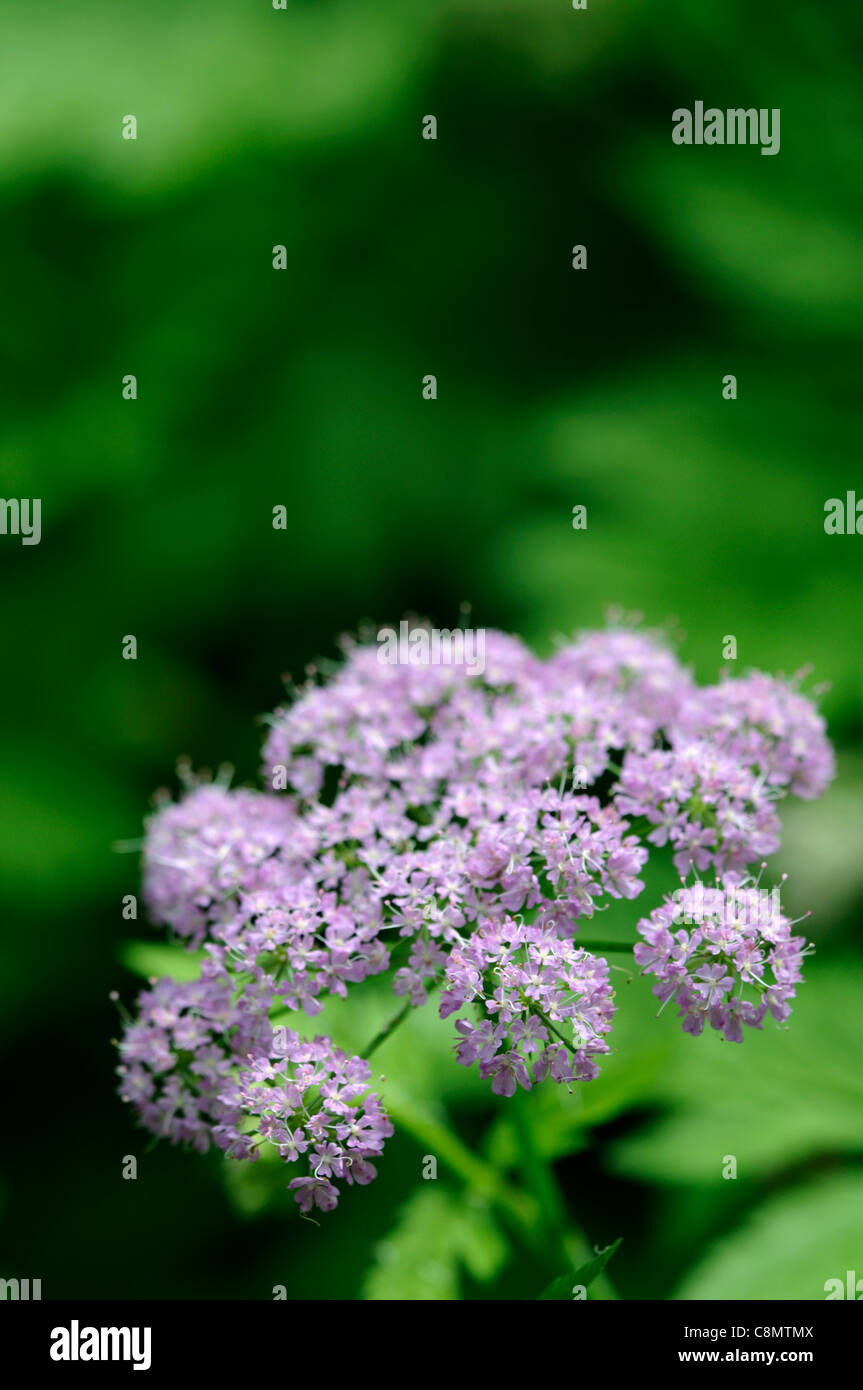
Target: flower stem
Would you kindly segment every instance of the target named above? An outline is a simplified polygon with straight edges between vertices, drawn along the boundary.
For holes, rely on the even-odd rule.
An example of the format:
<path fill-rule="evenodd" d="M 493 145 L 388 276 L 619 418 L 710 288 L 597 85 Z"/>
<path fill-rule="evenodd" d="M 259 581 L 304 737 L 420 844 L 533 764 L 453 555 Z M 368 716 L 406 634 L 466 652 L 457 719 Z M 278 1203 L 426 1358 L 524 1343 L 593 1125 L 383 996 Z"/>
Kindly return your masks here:
<path fill-rule="evenodd" d="M 539 1150 L 531 1118 L 532 1095 L 518 1091 L 511 1100 L 514 1127 L 521 1156 L 521 1171 L 529 1191 L 538 1204 L 546 1237 L 546 1247 L 549 1257 L 549 1266 L 559 1273 L 569 1270 L 574 1271 L 594 1254 L 584 1234 L 570 1220 L 562 1190 L 552 1167 Z M 617 1295 L 611 1282 L 604 1273 L 591 1284 L 591 1297 L 600 1300 L 615 1300 Z"/>
<path fill-rule="evenodd" d="M 568 1052 L 572 1052 L 576 1049 L 572 1040 L 567 1040 L 541 1009 L 533 1002 L 522 996 L 527 1007 L 539 1018 L 542 1023 L 566 1048 Z"/>
<path fill-rule="evenodd" d="M 365 1059 L 369 1058 L 391 1035 L 411 1012 L 417 1007 L 410 998 L 401 1009 L 388 1022 L 359 1055 Z M 441 980 L 432 978 L 425 981 L 425 989 L 429 995 L 437 989 L 442 982 Z"/>
<path fill-rule="evenodd" d="M 553 1262 L 556 1268 L 575 1267 L 590 1256 L 590 1248 L 585 1238 L 567 1222 L 563 1199 L 552 1169 L 538 1153 L 527 1114 L 516 1116 L 520 1146 L 525 1157 L 525 1176 L 528 1181 L 528 1191 L 512 1186 L 496 1167 L 479 1157 L 460 1140 L 437 1111 L 408 1098 L 396 1081 L 390 1077 L 387 1086 L 387 1108 L 397 1126 L 408 1133 L 460 1177 L 470 1191 L 482 1195 L 503 1213 L 529 1246 L 535 1246 L 543 1233 L 553 1244 Z M 392 1035 L 414 1008 L 409 999 L 371 1041 L 360 1055 L 367 1059 Z M 608 1280 L 602 1277 L 593 1285 L 599 1298 L 616 1298 Z M 433 990 L 439 982 L 429 981 L 426 989 Z M 519 1095 L 513 1100 L 516 1105 L 525 1099 Z"/>
<path fill-rule="evenodd" d="M 402 1008 L 389 1021 L 379 1032 L 359 1055 L 365 1059 L 369 1059 L 372 1055 L 392 1034 L 413 1009 L 413 1005 L 409 999 Z"/>
<path fill-rule="evenodd" d="M 410 1134 L 430 1155 L 434 1155 L 465 1183 L 469 1191 L 480 1194 L 499 1208 L 509 1219 L 529 1245 L 536 1241 L 541 1212 L 533 1195 L 512 1186 L 496 1168 L 473 1152 L 449 1127 L 445 1119 L 437 1109 L 423 1105 L 408 1097 L 399 1085 L 391 1079 L 387 1083 L 386 1106 L 397 1127 Z"/>

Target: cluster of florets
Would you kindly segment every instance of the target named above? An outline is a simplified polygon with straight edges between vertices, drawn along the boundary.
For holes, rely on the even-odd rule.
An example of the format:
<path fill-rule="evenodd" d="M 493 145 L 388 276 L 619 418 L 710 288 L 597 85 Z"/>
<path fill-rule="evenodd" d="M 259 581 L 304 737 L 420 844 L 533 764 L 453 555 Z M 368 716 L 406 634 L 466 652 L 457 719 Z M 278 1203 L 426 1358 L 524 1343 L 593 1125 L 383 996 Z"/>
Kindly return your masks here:
<path fill-rule="evenodd" d="M 121 1097 L 135 1106 L 141 1120 L 155 1135 L 205 1152 L 214 1144 L 230 1157 L 256 1160 L 261 1143 L 272 1143 L 287 1163 L 303 1158 L 309 1171 L 288 1183 L 302 1209 L 332 1210 L 339 1198 L 334 1179 L 365 1185 L 377 1175 L 370 1159 L 378 1156 L 393 1126 L 370 1087 L 370 1063 L 339 1050 L 324 1036 L 306 1042 L 284 1027 L 273 1028 L 268 1015 L 274 999 L 272 984 L 262 971 L 244 980 L 241 993 L 217 961 L 206 960 L 200 980 L 181 984 L 164 978 L 139 996 L 137 1020 L 127 1026 L 120 1044 Z"/>
<path fill-rule="evenodd" d="M 627 752 L 616 794 L 616 803 L 624 813 L 645 817 L 652 827 L 646 839 L 653 845 L 671 844 L 675 864 L 683 877 L 691 869 L 738 874 L 779 847 L 780 822 L 774 806 L 787 791 L 809 799 L 821 793 L 833 775 L 833 753 L 824 735 L 824 722 L 810 702 L 792 685 L 756 672 L 738 681 L 727 680 L 714 687 L 691 692 L 680 704 L 675 718 L 665 732 L 671 748 Z"/>
<path fill-rule="evenodd" d="M 730 1041 L 742 1042 L 742 1025 L 759 1028 L 768 1011 L 778 1022 L 788 1019 L 807 948 L 805 938 L 791 935 L 793 924 L 780 912 L 777 889 L 770 894 L 746 881 L 718 881 L 715 888 L 705 888 L 701 882 L 681 889 L 636 925 L 643 941 L 635 946 L 633 955 L 645 974 L 656 976 L 653 992 L 664 1003 L 676 1002 L 684 1031 L 700 1035 L 706 1022 Z"/>
<path fill-rule="evenodd" d="M 237 1127 L 252 1116 L 259 1139 L 275 1146 L 281 1158 L 290 1164 L 302 1160 L 310 1171 L 289 1181 L 304 1212 L 314 1205 L 326 1212 L 334 1208 L 339 1197 L 333 1179 L 366 1185 L 377 1175 L 371 1159 L 382 1154 L 384 1139 L 393 1133 L 392 1123 L 383 1110 L 378 1096 L 368 1088 L 372 1074 L 369 1062 L 335 1048 L 327 1037 L 306 1041 L 283 1026 L 276 1031 L 270 1056 L 256 1056 L 240 1073 L 233 1091 L 222 1097 L 226 1120 L 213 1131 L 220 1146 L 230 1153 L 248 1143 L 246 1134 Z"/>
<path fill-rule="evenodd" d="M 241 997 L 236 999 L 232 981 L 205 961 L 200 980 L 180 983 L 165 978 L 138 996 L 138 1017 L 126 1027 L 119 1046 L 122 1060 L 120 1093 L 123 1099 L 134 1104 L 143 1123 L 152 1133 L 206 1152 L 214 1140 L 214 1128 L 222 1120 L 221 1098 L 242 1059 L 270 1045 L 272 1030 L 268 1015 L 273 993 L 262 979 L 249 981 Z M 251 1156 L 251 1143 L 247 1144 L 245 1156 Z"/>
<path fill-rule="evenodd" d="M 547 1076 L 560 1083 L 592 1079 L 600 1072 L 592 1057 L 610 1051 L 603 1037 L 610 1031 L 614 1008 L 608 963 L 558 935 L 553 924 L 532 927 L 508 918 L 500 924 L 484 924 L 463 945 L 453 947 L 446 966 L 440 1016 L 446 1017 L 477 999 L 485 1016 L 475 1024 L 464 1018 L 457 1022 L 457 1060 L 466 1066 L 478 1060 L 482 1078 L 492 1078 L 492 1092 L 510 1097 L 518 1084 L 527 1089 Z"/>
<path fill-rule="evenodd" d="M 542 662 L 513 637 L 487 632 L 482 673 L 459 665 L 384 664 L 375 645 L 349 645 L 344 663 L 326 683 L 311 683 L 273 716 L 264 751 L 262 792 L 192 781 L 179 803 L 162 805 L 148 824 L 144 853 L 145 893 L 152 916 L 206 955 L 199 995 L 165 981 L 141 1001 L 141 1016 L 124 1038 L 124 1093 L 150 1129 L 201 1146 L 211 1138 L 236 1156 L 251 1156 L 248 1067 L 273 1065 L 269 1013 L 317 1014 L 330 995 L 344 995 L 373 975 L 390 974 L 395 992 L 419 1007 L 442 985 L 444 1016 L 459 1010 L 457 1060 L 474 1062 L 501 1095 L 548 1077 L 569 1084 L 596 1076 L 614 1006 L 605 959 L 578 945 L 582 925 L 613 898 L 635 899 L 643 889 L 642 871 L 651 850 L 668 844 L 681 876 L 710 870 L 731 887 L 778 845 L 777 800 L 789 793 L 815 797 L 834 774 L 822 718 L 795 683 L 758 674 L 699 690 L 668 644 L 655 634 L 623 629 L 585 635 Z M 770 1011 L 782 1019 L 800 974 L 797 939 L 742 934 L 726 952 L 707 926 L 675 935 L 664 905 L 643 925 L 637 960 L 679 1004 L 688 1032 L 707 1019 L 732 1039 Z M 332 1202 L 332 1177 L 361 1181 L 370 1155 L 357 1152 L 296 1189 L 302 1204 Z M 226 1117 L 223 1080 L 246 1099 L 241 1123 Z M 178 1010 L 180 1042 L 166 1019 Z M 740 981 L 755 997 L 730 993 Z"/>

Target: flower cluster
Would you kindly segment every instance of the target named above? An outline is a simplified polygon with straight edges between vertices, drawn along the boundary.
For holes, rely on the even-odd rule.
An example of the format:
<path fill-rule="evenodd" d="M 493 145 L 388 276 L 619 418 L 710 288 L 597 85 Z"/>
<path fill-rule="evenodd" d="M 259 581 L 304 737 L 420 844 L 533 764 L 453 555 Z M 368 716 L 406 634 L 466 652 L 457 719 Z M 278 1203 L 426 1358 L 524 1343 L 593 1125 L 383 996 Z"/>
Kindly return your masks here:
<path fill-rule="evenodd" d="M 238 1122 L 252 1115 L 260 1138 L 274 1145 L 286 1163 L 303 1159 L 311 1172 L 288 1183 L 304 1212 L 314 1205 L 327 1212 L 337 1205 L 338 1195 L 333 1178 L 365 1185 L 374 1179 L 377 1170 L 369 1160 L 382 1154 L 384 1139 L 394 1131 L 377 1095 L 369 1090 L 371 1068 L 368 1062 L 335 1048 L 327 1037 L 305 1042 L 289 1029 L 277 1028 L 271 1056 L 256 1057 L 239 1075 L 233 1095 L 226 1099 L 227 1122 L 217 1128 L 218 1143 L 224 1148 L 246 1141 L 236 1128 Z"/>
<path fill-rule="evenodd" d="M 181 984 L 165 978 L 140 995 L 138 1019 L 127 1027 L 121 1042 L 121 1097 L 135 1106 L 143 1124 L 156 1135 L 206 1152 L 213 1143 L 231 1157 L 256 1160 L 261 1142 L 273 1143 L 287 1163 L 304 1156 L 310 1172 L 289 1182 L 300 1208 L 331 1210 L 339 1198 L 333 1179 L 366 1184 L 377 1175 L 370 1158 L 379 1156 L 392 1127 L 375 1093 L 369 1090 L 372 1069 L 364 1059 L 347 1055 L 322 1036 L 306 1042 L 285 1027 L 273 1028 L 268 1016 L 274 995 L 262 971 L 237 994 L 234 980 L 214 961 L 205 961 L 200 980 Z"/>
<path fill-rule="evenodd" d="M 511 1097 L 517 1084 L 527 1088 L 547 1076 L 558 1082 L 593 1079 L 600 1071 L 591 1057 L 610 1051 L 603 1037 L 610 1031 L 614 1007 L 607 963 L 556 934 L 553 926 L 528 926 L 508 918 L 500 924 L 486 924 L 451 952 L 446 968 L 440 1015 L 448 1016 L 475 999 L 482 1000 L 485 1017 L 476 1025 L 463 1018 L 455 1024 L 460 1039 L 457 1049 L 458 1061 L 466 1066 L 478 1060 L 482 1077 L 492 1078 L 492 1092 Z"/>
<path fill-rule="evenodd" d="M 718 882 L 714 889 L 705 889 L 701 883 L 680 890 L 636 925 L 643 941 L 635 946 L 633 955 L 645 974 L 657 976 L 653 992 L 664 1003 L 675 1000 L 686 1032 L 700 1035 L 706 1021 L 729 1041 L 742 1042 L 742 1025 L 760 1028 L 767 1011 L 778 1021 L 787 1020 L 806 949 L 806 938 L 791 936 L 792 923 L 778 910 L 778 892 L 769 895 L 743 882 Z M 681 922 L 691 924 L 691 928 L 674 929 Z"/>
<path fill-rule="evenodd" d="M 626 754 L 617 794 L 616 803 L 625 814 L 643 816 L 650 825 L 647 842 L 656 846 L 671 845 L 677 870 L 684 878 L 692 867 L 701 872 L 712 869 L 719 873 L 741 873 L 757 859 L 775 851 L 779 844 L 779 821 L 775 809 L 776 794 L 768 789 L 762 779 L 708 742 L 693 742 L 678 749 Z"/>
<path fill-rule="evenodd" d="M 834 756 L 824 733 L 824 722 L 811 702 L 799 690 L 799 680 L 808 673 L 804 670 L 789 682 L 756 671 L 738 680 L 726 680 L 693 693 L 681 709 L 678 722 L 681 736 L 692 736 L 707 742 L 739 766 L 750 768 L 770 787 L 785 789 L 805 799 L 818 797 L 835 774 Z"/>
<path fill-rule="evenodd" d="M 207 940 L 211 955 L 236 974 L 266 966 L 276 995 L 290 1008 L 319 1012 L 321 993 L 345 994 L 347 985 L 386 968 L 390 958 L 378 935 L 382 919 L 367 895 L 368 874 L 349 876 L 343 860 L 330 861 L 322 851 L 322 837 L 288 800 L 253 791 L 195 784 L 180 803 L 167 805 L 151 820 L 145 854 L 145 892 L 152 915 L 197 946 Z"/>
<path fill-rule="evenodd" d="M 148 822 L 144 851 L 144 889 L 151 915 L 205 957 L 200 979 L 190 986 L 163 980 L 144 996 L 123 1040 L 123 1093 L 152 1131 L 202 1148 L 214 1141 L 233 1156 L 254 1157 L 257 1143 L 270 1138 L 287 1162 L 307 1153 L 311 1173 L 291 1183 L 302 1206 L 332 1206 L 335 1180 L 367 1182 L 388 1126 L 376 1098 L 356 1098 L 367 1064 L 291 1034 L 290 1055 L 275 1057 L 270 1015 L 317 1015 L 331 995 L 343 996 L 373 975 L 389 974 L 394 991 L 418 1008 L 442 986 L 441 1014 L 455 1019 L 458 1061 L 475 1062 L 496 1093 L 510 1095 L 547 1077 L 570 1084 L 595 1077 L 615 1010 L 607 962 L 579 941 L 583 926 L 613 898 L 636 899 L 649 853 L 667 845 L 681 876 L 709 871 L 721 880 L 724 906 L 690 931 L 676 930 L 675 905 L 667 902 L 640 923 L 636 959 L 664 1001 L 674 997 L 689 1033 L 709 1023 L 734 1040 L 769 1013 L 783 1020 L 798 981 L 802 944 L 785 920 L 737 925 L 734 893 L 779 841 L 778 803 L 785 795 L 817 796 L 834 774 L 822 718 L 799 683 L 755 673 L 699 689 L 662 636 L 622 628 L 582 635 L 542 662 L 514 637 L 487 632 L 483 673 L 459 665 L 383 664 L 374 645 L 348 645 L 344 662 L 328 681 L 312 681 L 272 717 L 264 750 L 262 791 L 191 781 L 179 802 L 162 804 Z"/>
<path fill-rule="evenodd" d="M 304 831 L 291 802 L 243 789 L 230 790 L 220 785 L 199 784 L 187 778 L 189 792 L 180 803 L 164 805 L 149 822 L 144 861 L 144 890 L 153 920 L 171 927 L 195 946 L 232 918 L 237 893 L 249 894 L 283 882 L 295 862 L 301 862 L 302 850 L 295 837 L 302 839 Z"/>
<path fill-rule="evenodd" d="M 119 1047 L 122 1060 L 120 1096 L 135 1106 L 143 1124 L 155 1134 L 206 1152 L 213 1141 L 214 1126 L 221 1120 L 221 1097 L 240 1059 L 266 1046 L 273 1033 L 268 1014 L 272 996 L 264 984 L 251 982 L 240 998 L 235 998 L 231 981 L 205 962 L 200 980 L 182 983 L 163 978 L 138 998 L 138 1018 L 126 1027 Z M 252 1156 L 249 1143 L 245 1156 Z"/>

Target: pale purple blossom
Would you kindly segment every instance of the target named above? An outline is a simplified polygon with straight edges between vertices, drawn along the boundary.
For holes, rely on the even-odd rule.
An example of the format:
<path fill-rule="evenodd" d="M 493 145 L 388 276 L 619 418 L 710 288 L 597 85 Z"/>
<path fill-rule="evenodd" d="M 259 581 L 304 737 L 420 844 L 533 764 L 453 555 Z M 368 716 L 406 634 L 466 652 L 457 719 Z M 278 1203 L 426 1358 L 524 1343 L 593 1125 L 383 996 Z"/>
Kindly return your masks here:
<path fill-rule="evenodd" d="M 151 1132 L 204 1151 L 213 1142 L 233 1157 L 253 1159 L 266 1141 L 297 1174 L 289 1184 L 304 1211 L 333 1209 L 341 1182 L 367 1184 L 392 1126 L 370 1086 L 369 1063 L 272 1025 L 271 1017 L 316 1016 L 331 996 L 345 997 L 374 975 L 388 974 L 395 992 L 418 1008 L 441 986 L 440 1016 L 456 1015 L 456 1061 L 474 1066 L 502 1098 L 546 1080 L 569 1085 L 596 1077 L 616 1008 L 606 959 L 578 945 L 588 923 L 613 899 L 634 900 L 644 889 L 642 874 L 651 852 L 670 856 L 682 877 L 711 875 L 717 896 L 695 924 L 680 925 L 679 902 L 668 901 L 639 921 L 635 956 L 662 1006 L 673 1001 L 687 1033 L 711 1026 L 735 1042 L 769 1016 L 784 1023 L 800 981 L 805 942 L 776 911 L 741 915 L 752 868 L 779 847 L 779 805 L 786 795 L 818 796 L 835 773 L 822 715 L 793 681 L 754 673 L 699 689 L 669 643 L 655 633 L 615 628 L 578 636 L 543 662 L 514 637 L 488 632 L 481 676 L 463 666 L 381 664 L 375 645 L 347 645 L 344 662 L 326 682 L 311 682 L 269 720 L 260 791 L 190 780 L 180 801 L 164 804 L 148 819 L 144 850 L 144 892 L 152 917 L 205 956 L 198 980 L 185 985 L 164 979 L 145 992 L 121 1042 L 121 1093 Z"/>
<path fill-rule="evenodd" d="M 642 940 L 633 950 L 643 974 L 655 976 L 654 993 L 664 1004 L 674 1000 L 685 1031 L 698 1034 L 707 1023 L 731 1041 L 742 1041 L 742 1025 L 760 1028 L 767 1013 L 783 1023 L 790 1014 L 806 950 L 806 938 L 792 935 L 792 924 L 778 909 L 775 895 L 754 889 L 748 878 L 739 882 L 727 880 L 706 891 L 700 882 L 681 890 L 636 924 Z"/>

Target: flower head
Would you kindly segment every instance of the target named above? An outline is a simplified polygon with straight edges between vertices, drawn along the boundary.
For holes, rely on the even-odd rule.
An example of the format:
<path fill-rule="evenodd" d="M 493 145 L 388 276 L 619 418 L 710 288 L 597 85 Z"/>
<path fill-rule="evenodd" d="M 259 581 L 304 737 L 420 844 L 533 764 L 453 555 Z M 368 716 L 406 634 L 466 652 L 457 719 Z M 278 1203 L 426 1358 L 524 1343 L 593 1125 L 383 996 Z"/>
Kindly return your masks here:
<path fill-rule="evenodd" d="M 760 1028 L 767 1012 L 783 1023 L 790 1014 L 806 949 L 806 938 L 791 935 L 792 923 L 778 910 L 778 892 L 768 894 L 749 882 L 718 881 L 715 888 L 706 890 L 701 882 L 681 890 L 636 924 L 642 939 L 633 952 L 644 974 L 656 976 L 653 993 L 665 1003 L 674 999 L 685 1031 L 698 1034 L 707 1023 L 730 1041 L 742 1041 L 744 1026 Z"/>

